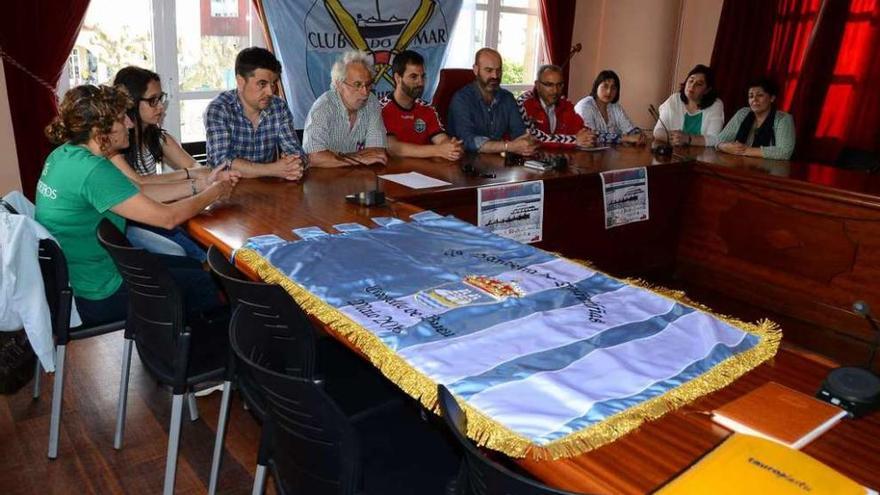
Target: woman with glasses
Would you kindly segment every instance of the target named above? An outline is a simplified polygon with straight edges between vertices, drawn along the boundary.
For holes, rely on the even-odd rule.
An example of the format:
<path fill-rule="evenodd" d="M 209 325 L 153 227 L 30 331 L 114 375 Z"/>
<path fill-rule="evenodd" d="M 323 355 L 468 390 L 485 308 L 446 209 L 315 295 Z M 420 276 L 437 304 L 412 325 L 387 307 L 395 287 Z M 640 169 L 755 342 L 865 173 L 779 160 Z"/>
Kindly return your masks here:
<path fill-rule="evenodd" d="M 617 74 L 611 70 L 604 70 L 599 73 L 594 82 L 590 94 L 575 105 L 575 111 L 583 118 L 585 126 L 594 130 L 597 136 L 596 140 L 597 144 L 616 144 L 620 143 L 643 144 L 644 138 L 640 130 L 633 125 L 623 108 L 618 102 L 620 97 L 620 80 Z"/>
<path fill-rule="evenodd" d="M 129 66 L 120 70 L 115 77 L 114 85 L 124 87 L 135 104 L 126 112 L 133 125 L 129 132 L 129 147 L 111 158 L 111 162 L 147 195 L 155 200 L 164 202 L 176 200 L 196 194 L 216 179 L 209 168 L 199 166 L 198 162 L 183 149 L 178 142 L 161 127 L 167 103 L 167 94 L 162 91 L 160 77 L 155 72 L 135 66 Z M 135 245 L 160 254 L 185 255 L 204 262 L 206 258 L 206 252 L 179 228 L 169 230 L 132 223 L 126 233 L 130 241 Z M 164 163 L 177 170 L 170 173 L 158 174 L 157 170 Z"/>
<path fill-rule="evenodd" d="M 125 111 L 133 104 L 123 89 L 113 87 L 85 85 L 73 88 L 66 93 L 59 109 L 59 114 L 46 129 L 46 136 L 58 146 L 48 157 L 37 185 L 36 198 L 36 218 L 57 240 L 67 259 L 69 276 L 79 312 L 85 324 L 90 325 L 123 319 L 127 311 L 127 293 L 121 278 L 108 253 L 100 245 L 96 236 L 96 228 L 102 219 L 107 218 L 118 228 L 124 229 L 127 220 L 170 229 L 196 215 L 209 205 L 230 195 L 238 178 L 237 172 L 225 172 L 203 190 L 187 198 L 167 204 L 157 201 L 144 194 L 111 163 L 110 159 L 129 146 L 129 131 L 133 124 Z M 188 307 L 194 310 L 208 310 L 221 304 L 211 278 L 198 262 L 185 257 L 160 255 L 159 259 L 166 265 L 184 293 Z"/>

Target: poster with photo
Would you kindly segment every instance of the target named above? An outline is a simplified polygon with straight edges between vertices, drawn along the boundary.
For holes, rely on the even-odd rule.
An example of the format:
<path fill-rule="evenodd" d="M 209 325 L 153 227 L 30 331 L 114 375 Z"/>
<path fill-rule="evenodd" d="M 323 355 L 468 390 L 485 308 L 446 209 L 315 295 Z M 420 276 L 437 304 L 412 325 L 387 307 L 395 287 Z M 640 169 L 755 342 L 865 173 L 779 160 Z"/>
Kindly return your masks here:
<path fill-rule="evenodd" d="M 544 201 L 543 181 L 533 181 L 529 182 L 485 187 L 478 189 L 478 226 L 485 228 L 498 235 L 524 243 L 532 243 L 542 241 L 542 236 Z"/>
<path fill-rule="evenodd" d="M 638 168 L 603 172 L 600 175 L 602 182 L 605 213 L 605 225 L 607 229 L 635 222 L 649 220 L 649 204 L 647 172 L 645 167 Z"/>

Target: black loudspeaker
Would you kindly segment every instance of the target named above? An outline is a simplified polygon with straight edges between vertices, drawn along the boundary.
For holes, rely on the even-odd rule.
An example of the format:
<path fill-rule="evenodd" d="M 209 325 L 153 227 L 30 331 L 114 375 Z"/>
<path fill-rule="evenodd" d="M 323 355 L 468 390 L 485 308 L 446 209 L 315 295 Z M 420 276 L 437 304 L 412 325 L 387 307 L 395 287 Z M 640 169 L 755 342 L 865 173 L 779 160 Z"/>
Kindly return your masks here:
<path fill-rule="evenodd" d="M 853 311 L 864 317 L 877 335 L 868 360 L 864 367 L 847 366 L 834 369 L 828 374 L 816 396 L 819 399 L 840 407 L 848 412 L 849 416 L 855 418 L 862 416 L 880 408 L 880 377 L 871 371 L 877 348 L 880 343 L 880 330 L 867 303 L 863 301 L 856 301 L 853 305 Z"/>

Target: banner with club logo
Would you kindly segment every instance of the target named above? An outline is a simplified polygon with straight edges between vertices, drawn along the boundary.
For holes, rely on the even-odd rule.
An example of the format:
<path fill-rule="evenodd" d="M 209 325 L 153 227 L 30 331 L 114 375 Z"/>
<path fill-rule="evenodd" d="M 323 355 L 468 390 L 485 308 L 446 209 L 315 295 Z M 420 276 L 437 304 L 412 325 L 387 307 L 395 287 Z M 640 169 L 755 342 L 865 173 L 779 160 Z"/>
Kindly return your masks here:
<path fill-rule="evenodd" d="M 775 354 L 781 335 L 773 322 L 747 323 L 715 315 L 676 292 L 647 288 L 635 281 L 622 281 L 582 264 L 500 236 L 457 219 L 420 213 L 407 222 L 384 222 L 372 229 L 335 228 L 340 232 L 306 235 L 293 242 L 274 236 L 254 237 L 234 255 L 268 282 L 282 285 L 305 310 L 360 349 L 385 376 L 428 407 L 436 407 L 436 384 L 445 384 L 455 395 L 468 415 L 472 437 L 482 444 L 512 456 L 561 457 L 576 455 L 619 438 L 643 423 L 728 384 Z"/>
<path fill-rule="evenodd" d="M 283 66 L 282 83 L 297 128 L 302 128 L 311 105 L 330 85 L 330 71 L 334 61 L 344 51 L 355 49 L 370 53 L 375 64 L 374 91 L 379 96 L 394 89 L 391 65 L 396 54 L 407 49 L 420 53 L 425 59 L 427 85 L 422 98 L 430 102 L 446 53 L 446 49 L 462 4 L 462 0 L 292 0 L 263 2 L 269 30 L 276 53 Z"/>

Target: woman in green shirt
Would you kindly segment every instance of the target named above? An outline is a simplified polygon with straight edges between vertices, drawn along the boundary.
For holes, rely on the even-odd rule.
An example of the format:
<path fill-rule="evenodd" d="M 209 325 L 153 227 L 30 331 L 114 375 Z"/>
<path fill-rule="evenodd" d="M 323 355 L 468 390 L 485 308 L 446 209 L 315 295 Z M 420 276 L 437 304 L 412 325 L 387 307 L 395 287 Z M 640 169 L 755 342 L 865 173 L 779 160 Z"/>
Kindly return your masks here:
<path fill-rule="evenodd" d="M 730 120 L 720 134 L 716 149 L 726 153 L 770 159 L 786 160 L 791 157 L 795 144 L 795 128 L 792 115 L 776 109 L 775 103 L 778 92 L 778 86 L 771 79 L 763 78 L 749 84 L 748 97 L 749 106 L 740 109 Z"/>
<path fill-rule="evenodd" d="M 109 158 L 128 147 L 131 122 L 125 111 L 132 103 L 125 90 L 110 87 L 85 85 L 74 88 L 67 92 L 59 108 L 59 114 L 46 129 L 47 138 L 60 145 L 48 156 L 37 186 L 36 203 L 36 218 L 58 241 L 67 259 L 70 282 L 83 323 L 91 325 L 125 318 L 127 311 L 127 294 L 121 278 L 109 255 L 100 245 L 96 236 L 97 225 L 105 217 L 123 231 L 127 219 L 165 228 L 172 228 L 194 216 L 215 201 L 229 196 L 238 178 L 237 174 L 226 172 L 202 191 L 188 198 L 168 204 L 157 202 L 140 192 L 130 180 L 112 164 Z M 197 261 L 185 257 L 157 255 L 166 265 L 184 292 L 189 310 L 207 310 L 219 305 L 216 289 L 210 277 Z"/>

